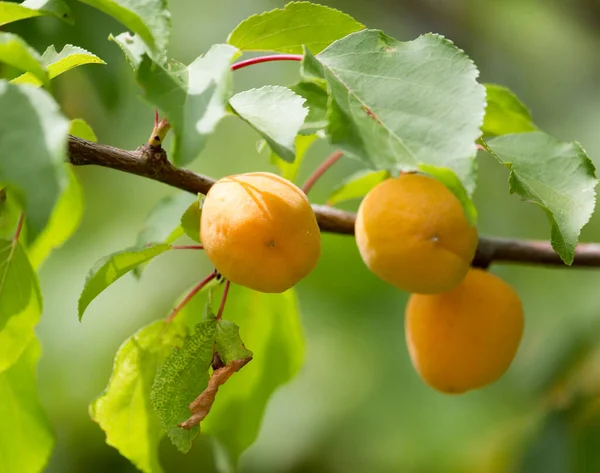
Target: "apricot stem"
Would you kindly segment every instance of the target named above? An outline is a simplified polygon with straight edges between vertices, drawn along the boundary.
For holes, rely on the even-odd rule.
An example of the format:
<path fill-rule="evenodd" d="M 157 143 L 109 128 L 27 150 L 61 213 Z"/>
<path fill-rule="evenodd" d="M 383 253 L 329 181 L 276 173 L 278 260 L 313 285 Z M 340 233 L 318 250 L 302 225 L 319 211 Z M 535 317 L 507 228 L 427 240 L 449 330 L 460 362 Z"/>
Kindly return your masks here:
<path fill-rule="evenodd" d="M 306 181 L 302 187 L 305 194 L 307 194 L 322 175 L 334 164 L 343 156 L 343 152 L 338 150 L 334 152 L 320 165 Z"/>
<path fill-rule="evenodd" d="M 172 322 L 175 317 L 195 295 L 201 290 L 216 277 L 216 272 L 212 271 L 208 276 L 194 287 L 184 298 L 172 311 L 166 319 L 166 323 Z"/>
<path fill-rule="evenodd" d="M 204 249 L 202 245 L 183 245 L 179 246 L 175 245 L 173 245 L 172 244 L 171 249 L 180 250 L 190 249 L 197 250 L 202 250 Z"/>
<path fill-rule="evenodd" d="M 226 280 L 225 284 L 224 291 L 219 309 L 216 318 L 217 320 L 221 320 L 222 316 L 225 306 L 230 286 L 230 281 Z"/>
<path fill-rule="evenodd" d="M 234 71 L 251 65 L 274 61 L 301 61 L 303 57 L 302 55 L 290 54 L 278 54 L 272 55 L 263 56 L 252 58 L 235 63 L 231 66 L 231 70 Z"/>

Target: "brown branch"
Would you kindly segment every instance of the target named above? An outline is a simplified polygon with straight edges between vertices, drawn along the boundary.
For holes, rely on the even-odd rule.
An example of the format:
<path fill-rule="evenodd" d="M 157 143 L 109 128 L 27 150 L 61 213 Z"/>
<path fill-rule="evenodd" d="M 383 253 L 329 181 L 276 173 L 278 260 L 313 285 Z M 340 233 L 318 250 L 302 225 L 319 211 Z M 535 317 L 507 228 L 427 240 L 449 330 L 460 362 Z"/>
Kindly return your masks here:
<path fill-rule="evenodd" d="M 75 165 L 97 165 L 149 178 L 195 194 L 206 194 L 215 181 L 209 177 L 197 174 L 189 170 L 177 168 L 168 161 L 165 153 L 161 148 L 156 149 L 146 145 L 135 151 L 127 151 L 112 147 L 91 142 L 71 136 L 69 140 L 69 161 Z M 481 236 L 473 265 L 480 267 L 488 267 L 492 262 L 546 265 L 567 267 L 555 252 L 548 241 L 523 240 Z M 354 233 L 355 214 L 327 206 L 313 205 L 321 231 L 349 235 Z M 600 267 L 600 243 L 582 243 L 577 246 L 573 266 L 582 267 Z"/>

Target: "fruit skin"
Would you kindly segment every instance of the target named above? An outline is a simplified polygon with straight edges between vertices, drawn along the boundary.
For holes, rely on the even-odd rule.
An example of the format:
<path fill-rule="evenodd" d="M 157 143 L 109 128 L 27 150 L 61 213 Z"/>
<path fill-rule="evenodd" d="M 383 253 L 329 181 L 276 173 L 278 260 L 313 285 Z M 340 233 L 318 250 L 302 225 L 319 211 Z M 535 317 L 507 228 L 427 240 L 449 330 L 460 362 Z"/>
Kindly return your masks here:
<path fill-rule="evenodd" d="M 405 323 L 406 338 L 410 355 L 415 368 L 424 381 L 432 387 L 444 393 L 460 393 L 484 386 L 497 380 L 509 367 L 516 353 L 522 337 L 524 324 L 522 304 L 518 295 L 512 287 L 496 276 L 479 269 L 472 269 L 458 287 L 446 293 L 434 295 L 412 295 L 406 308 Z"/>
<path fill-rule="evenodd" d="M 444 292 L 456 287 L 465 276 L 476 251 L 478 239 L 476 227 L 469 225 L 459 201 L 441 182 L 428 176 L 417 174 L 403 174 L 398 177 L 385 180 L 372 189 L 363 200 L 359 208 L 355 225 L 356 242 L 363 260 L 369 269 L 381 279 L 398 288 L 409 292 L 430 294 Z"/>
<path fill-rule="evenodd" d="M 305 194 L 291 182 L 275 174 L 264 172 L 256 172 L 225 177 L 216 182 L 208 192 L 202 208 L 200 235 L 206 253 L 219 272 L 228 280 L 261 292 L 272 293 L 282 292 L 293 286 L 316 266 L 321 252 L 320 232 L 315 215 Z"/>

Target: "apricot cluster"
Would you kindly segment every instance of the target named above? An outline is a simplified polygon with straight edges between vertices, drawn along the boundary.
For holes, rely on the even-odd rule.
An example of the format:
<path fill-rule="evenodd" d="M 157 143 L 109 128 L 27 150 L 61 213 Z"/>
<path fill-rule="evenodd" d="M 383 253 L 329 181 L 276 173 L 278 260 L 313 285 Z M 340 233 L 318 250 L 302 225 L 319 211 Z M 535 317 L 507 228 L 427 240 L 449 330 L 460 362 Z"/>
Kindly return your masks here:
<path fill-rule="evenodd" d="M 356 241 L 361 255 L 368 268 L 383 280 L 398 288 L 412 293 L 406 308 L 405 321 L 406 340 L 413 365 L 424 381 L 434 388 L 445 393 L 460 393 L 487 385 L 501 377 L 510 365 L 517 351 L 523 332 L 523 312 L 519 297 L 511 287 L 499 278 L 482 270 L 469 268 L 477 247 L 478 237 L 476 228 L 471 226 L 465 217 L 461 203 L 442 183 L 429 176 L 417 174 L 403 174 L 399 177 L 385 180 L 370 191 L 360 205 L 355 225 Z"/>

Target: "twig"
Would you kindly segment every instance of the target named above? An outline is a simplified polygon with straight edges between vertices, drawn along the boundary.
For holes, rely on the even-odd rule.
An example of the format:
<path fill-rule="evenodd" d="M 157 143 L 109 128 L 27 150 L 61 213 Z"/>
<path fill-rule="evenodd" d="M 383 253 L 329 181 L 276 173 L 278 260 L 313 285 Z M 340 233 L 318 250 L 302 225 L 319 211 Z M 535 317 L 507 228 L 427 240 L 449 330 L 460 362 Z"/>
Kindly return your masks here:
<path fill-rule="evenodd" d="M 233 71 L 249 66 L 262 63 L 276 61 L 302 61 L 302 55 L 290 54 L 278 54 L 276 55 L 272 55 L 256 57 L 241 61 L 236 63 L 231 66 L 231 70 Z"/>
<path fill-rule="evenodd" d="M 205 248 L 201 245 L 171 245 L 171 249 L 180 250 L 202 250 Z"/>
<path fill-rule="evenodd" d="M 213 271 L 203 280 L 194 287 L 184 298 L 172 311 L 166 319 L 167 324 L 168 323 L 172 322 L 175 317 L 196 294 L 201 290 L 216 277 L 216 273 Z"/>
<path fill-rule="evenodd" d="M 302 187 L 305 194 L 307 194 L 322 175 L 334 164 L 343 156 L 343 151 L 335 151 L 319 166 L 307 180 Z"/>
<path fill-rule="evenodd" d="M 217 320 L 221 320 L 225 306 L 230 286 L 230 282 L 228 279 L 225 283 L 224 291 L 222 297 L 222 298 L 218 312 L 216 318 Z"/>
<path fill-rule="evenodd" d="M 97 165 L 149 178 L 191 193 L 195 195 L 199 193 L 206 194 L 215 181 L 209 177 L 197 174 L 189 170 L 176 168 L 167 160 L 164 151 L 142 147 L 135 151 L 127 151 L 104 145 L 94 143 L 78 138 L 69 136 L 69 161 L 75 165 Z M 481 236 L 473 265 L 484 268 L 493 262 L 547 265 L 567 267 L 546 241 L 508 239 Z M 354 233 L 355 214 L 327 206 L 313 205 L 317 220 L 322 231 L 333 233 L 350 235 Z M 600 267 L 600 243 L 580 243 L 575 251 L 574 267 Z"/>

